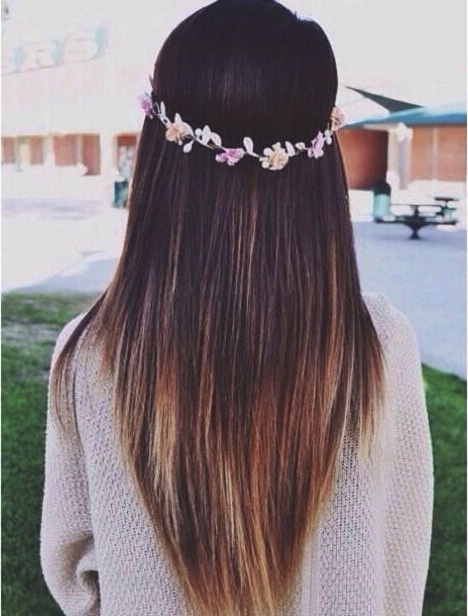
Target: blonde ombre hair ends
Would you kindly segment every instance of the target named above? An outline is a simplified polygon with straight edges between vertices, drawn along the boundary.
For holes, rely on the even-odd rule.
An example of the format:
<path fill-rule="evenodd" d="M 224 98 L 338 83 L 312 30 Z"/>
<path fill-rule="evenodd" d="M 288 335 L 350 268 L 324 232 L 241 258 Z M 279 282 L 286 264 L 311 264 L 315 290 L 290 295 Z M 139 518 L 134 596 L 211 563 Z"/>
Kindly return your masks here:
<path fill-rule="evenodd" d="M 53 380 L 56 397 L 69 383 L 73 357 L 79 338 L 102 348 L 103 369 L 115 377 L 114 420 L 123 456 L 155 532 L 155 539 L 166 552 L 189 604 L 197 616 L 275 616 L 294 588 L 306 545 L 331 494 L 340 448 L 346 434 L 362 446 L 372 437 L 382 395 L 383 367 L 380 344 L 360 290 L 342 159 L 336 139 L 319 160 L 297 157 L 278 173 L 267 172 L 252 159 L 234 167 L 218 164 L 205 148 L 194 149 L 189 156 L 165 139 L 164 125 L 146 118 L 142 129 L 128 207 L 128 225 L 123 253 L 113 280 L 70 338 L 57 363 Z M 335 104 L 337 81 L 335 61 L 328 39 L 316 22 L 303 20 L 273 0 L 220 0 L 187 18 L 169 35 L 158 56 L 152 81 L 158 96 L 195 126 L 209 125 L 219 129 L 228 143 L 240 143 L 245 133 L 262 144 L 313 136 L 325 126 Z"/>

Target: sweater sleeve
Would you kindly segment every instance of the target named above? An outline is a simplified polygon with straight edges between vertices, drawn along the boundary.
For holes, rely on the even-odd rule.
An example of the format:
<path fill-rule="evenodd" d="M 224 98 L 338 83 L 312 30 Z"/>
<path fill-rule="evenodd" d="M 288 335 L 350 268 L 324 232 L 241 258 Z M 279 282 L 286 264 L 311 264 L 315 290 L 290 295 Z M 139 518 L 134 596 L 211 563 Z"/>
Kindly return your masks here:
<path fill-rule="evenodd" d="M 99 616 L 100 610 L 99 585 L 97 563 L 92 528 L 84 454 L 72 412 L 67 409 L 56 409 L 53 405 L 49 384 L 46 438 L 45 469 L 45 479 L 41 531 L 41 561 L 44 577 L 51 593 L 66 616 Z M 52 367 L 58 354 L 77 323 L 76 319 L 65 327 L 58 339 L 52 360 Z M 60 414 L 61 424 L 56 416 Z"/>
<path fill-rule="evenodd" d="M 396 309 L 390 308 L 392 326 L 387 357 L 387 370 L 391 436 L 389 443 L 390 453 L 385 486 L 386 496 L 384 541 L 385 557 L 385 567 L 384 612 L 386 616 L 418 616 L 422 615 L 424 592 L 429 562 L 432 518 L 433 494 L 433 470 L 432 453 L 419 350 L 415 334 L 407 318 Z"/>

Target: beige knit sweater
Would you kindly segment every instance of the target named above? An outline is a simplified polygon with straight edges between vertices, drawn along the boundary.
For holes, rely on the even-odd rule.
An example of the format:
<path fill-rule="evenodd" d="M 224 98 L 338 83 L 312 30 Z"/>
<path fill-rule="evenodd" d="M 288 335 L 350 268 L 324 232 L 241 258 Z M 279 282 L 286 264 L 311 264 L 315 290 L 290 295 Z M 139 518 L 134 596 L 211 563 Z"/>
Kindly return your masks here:
<path fill-rule="evenodd" d="M 429 558 L 433 489 L 431 448 L 417 343 L 407 319 L 380 295 L 368 295 L 366 300 L 384 349 L 387 366 L 387 396 L 379 446 L 374 453 L 375 463 L 360 462 L 351 443 L 346 441 L 341 456 L 338 480 L 331 500 L 318 531 L 308 547 L 304 564 L 289 602 L 282 610 L 283 616 L 416 616 L 421 614 Z M 98 379 L 98 360 L 80 351 L 76 358 L 76 406 L 78 434 L 71 419 L 66 419 L 64 431 L 58 426 L 49 406 L 46 447 L 46 472 L 41 535 L 41 557 L 44 576 L 52 594 L 67 616 L 188 616 L 179 585 L 160 547 L 154 540 L 150 526 L 121 463 L 111 421 L 111 385 Z M 55 353 L 61 348 L 80 318 L 65 327 L 58 340 Z"/>

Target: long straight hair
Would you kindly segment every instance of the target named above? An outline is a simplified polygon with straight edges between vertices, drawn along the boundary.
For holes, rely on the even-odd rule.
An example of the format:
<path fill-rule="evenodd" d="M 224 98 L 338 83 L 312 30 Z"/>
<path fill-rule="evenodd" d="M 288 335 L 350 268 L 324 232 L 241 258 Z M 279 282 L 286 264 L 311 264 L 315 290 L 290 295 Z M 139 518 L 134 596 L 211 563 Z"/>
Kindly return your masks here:
<path fill-rule="evenodd" d="M 156 119 L 144 119 L 128 206 L 128 224 L 123 252 L 113 280 L 73 334 L 57 362 L 53 381 L 56 397 L 70 381 L 71 360 L 79 339 L 100 341 L 104 368 L 115 378 L 114 420 L 123 454 L 143 504 L 176 573 L 188 603 L 198 616 L 273 615 L 295 584 L 305 546 L 331 493 L 339 453 L 345 434 L 350 434 L 361 447 L 372 436 L 379 411 L 383 382 L 382 351 L 360 290 L 343 164 L 336 137 L 317 161 L 301 154 L 280 171 L 264 170 L 256 159 L 244 158 L 233 168 L 215 161 L 213 151 L 196 145 L 189 155 L 165 139 L 165 127 Z M 233 148 L 249 135 L 260 149 L 279 141 L 307 141 L 326 128 L 338 89 L 334 54 L 325 33 L 314 21 L 302 19 L 273 0 L 219 0 L 188 17 L 171 33 L 159 53 L 153 76 L 154 100 L 163 100 L 171 118 L 177 112 L 194 127 L 209 124 Z"/>

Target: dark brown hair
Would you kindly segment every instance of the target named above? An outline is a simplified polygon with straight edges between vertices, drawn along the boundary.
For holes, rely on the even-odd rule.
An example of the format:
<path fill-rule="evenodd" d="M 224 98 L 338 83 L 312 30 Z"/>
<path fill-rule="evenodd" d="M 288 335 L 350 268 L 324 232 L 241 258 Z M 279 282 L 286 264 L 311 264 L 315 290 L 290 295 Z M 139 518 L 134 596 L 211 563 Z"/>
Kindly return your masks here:
<path fill-rule="evenodd" d="M 337 139 L 317 161 L 301 154 L 280 171 L 264 170 L 256 159 L 244 158 L 234 168 L 216 162 L 212 151 L 196 145 L 189 155 L 165 139 L 165 127 L 156 119 L 144 119 L 131 191 L 125 244 L 116 274 L 106 291 L 78 326 L 57 362 L 53 380 L 56 396 L 70 379 L 71 358 L 80 337 L 100 341 L 104 367 L 115 376 L 115 422 L 122 450 L 144 505 L 180 580 L 189 604 L 199 616 L 273 614 L 293 586 L 307 541 L 331 492 L 338 454 L 346 432 L 361 444 L 372 435 L 382 392 L 382 356 L 379 341 L 360 292 L 343 164 Z M 169 35 L 158 56 L 153 77 L 155 100 L 163 100 L 171 118 L 177 112 L 194 127 L 207 124 L 231 146 L 242 146 L 242 138 L 249 135 L 260 150 L 278 141 L 307 141 L 326 128 L 337 94 L 337 72 L 330 42 L 316 22 L 301 19 L 273 0 L 219 0 L 187 18 Z"/>

